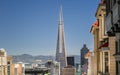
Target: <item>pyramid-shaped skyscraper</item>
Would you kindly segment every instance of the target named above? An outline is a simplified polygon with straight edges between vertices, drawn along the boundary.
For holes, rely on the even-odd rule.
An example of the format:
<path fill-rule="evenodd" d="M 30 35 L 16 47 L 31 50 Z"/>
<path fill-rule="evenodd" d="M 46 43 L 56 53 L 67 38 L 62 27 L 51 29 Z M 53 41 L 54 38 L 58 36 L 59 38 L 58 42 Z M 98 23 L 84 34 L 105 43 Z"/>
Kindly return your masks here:
<path fill-rule="evenodd" d="M 59 62 L 60 62 L 60 70 L 63 70 L 61 69 L 67 66 L 66 52 L 65 44 L 64 31 L 64 26 L 63 17 L 62 10 L 62 6 L 61 4 L 60 9 L 59 19 L 58 28 L 58 35 L 57 42 L 56 55 L 56 61 Z M 60 75 L 61 75 L 61 74 L 60 73 Z"/>

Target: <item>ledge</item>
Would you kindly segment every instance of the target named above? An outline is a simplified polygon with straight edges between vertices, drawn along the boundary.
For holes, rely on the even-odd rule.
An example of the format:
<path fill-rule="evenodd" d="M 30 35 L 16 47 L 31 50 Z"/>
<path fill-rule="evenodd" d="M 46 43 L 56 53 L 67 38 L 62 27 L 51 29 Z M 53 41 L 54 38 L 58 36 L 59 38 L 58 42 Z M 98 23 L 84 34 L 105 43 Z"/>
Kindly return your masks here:
<path fill-rule="evenodd" d="M 104 73 L 100 71 L 98 73 L 101 75 L 111 75 L 108 73 Z"/>
<path fill-rule="evenodd" d="M 120 61 L 120 52 L 113 55 L 115 57 L 116 61 Z"/>

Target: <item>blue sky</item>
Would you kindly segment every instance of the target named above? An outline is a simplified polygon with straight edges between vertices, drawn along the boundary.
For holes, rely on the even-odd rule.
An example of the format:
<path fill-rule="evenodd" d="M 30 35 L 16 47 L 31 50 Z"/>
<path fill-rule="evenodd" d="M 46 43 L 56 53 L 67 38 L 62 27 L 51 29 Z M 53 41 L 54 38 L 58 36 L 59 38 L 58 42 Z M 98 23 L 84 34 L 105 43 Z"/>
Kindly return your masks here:
<path fill-rule="evenodd" d="M 6 49 L 8 55 L 14 55 L 23 54 L 42 55 L 55 55 L 56 51 L 57 35 L 58 28 L 59 12 L 59 8 L 60 4 L 59 0 L 0 0 L 0 48 L 2 48 Z M 78 55 L 80 54 L 80 50 L 82 47 L 85 42 L 90 50 L 94 49 L 93 48 L 93 37 L 91 33 L 90 35 L 90 30 L 92 23 L 96 20 L 95 18 L 95 14 L 98 4 L 101 1 L 99 0 L 87 0 L 89 1 L 83 0 L 62 0 L 63 13 L 65 34 L 66 48 L 67 53 L 68 55 L 72 55 L 74 54 Z"/>

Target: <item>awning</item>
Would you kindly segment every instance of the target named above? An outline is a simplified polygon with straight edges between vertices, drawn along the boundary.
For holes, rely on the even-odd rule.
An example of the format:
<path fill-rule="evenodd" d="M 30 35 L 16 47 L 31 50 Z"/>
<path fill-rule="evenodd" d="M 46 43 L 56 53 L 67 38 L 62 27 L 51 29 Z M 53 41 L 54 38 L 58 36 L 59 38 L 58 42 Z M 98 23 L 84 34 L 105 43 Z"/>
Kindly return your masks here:
<path fill-rule="evenodd" d="M 107 42 L 105 43 L 98 48 L 101 49 L 103 47 L 108 47 L 109 43 Z"/>

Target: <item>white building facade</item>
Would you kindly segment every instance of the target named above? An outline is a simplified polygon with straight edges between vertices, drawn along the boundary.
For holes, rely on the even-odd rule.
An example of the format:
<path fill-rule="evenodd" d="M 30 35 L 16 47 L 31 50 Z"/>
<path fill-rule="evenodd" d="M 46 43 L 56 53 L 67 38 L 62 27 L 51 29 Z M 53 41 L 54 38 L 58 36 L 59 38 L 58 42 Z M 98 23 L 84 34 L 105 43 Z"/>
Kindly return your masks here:
<path fill-rule="evenodd" d="M 7 54 L 5 50 L 6 49 L 1 48 L 3 49 L 0 49 L 0 75 L 7 75 Z"/>

